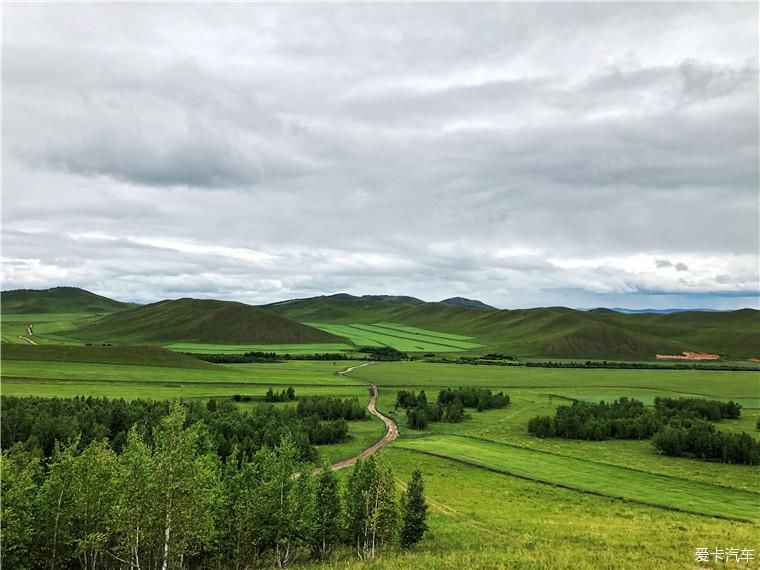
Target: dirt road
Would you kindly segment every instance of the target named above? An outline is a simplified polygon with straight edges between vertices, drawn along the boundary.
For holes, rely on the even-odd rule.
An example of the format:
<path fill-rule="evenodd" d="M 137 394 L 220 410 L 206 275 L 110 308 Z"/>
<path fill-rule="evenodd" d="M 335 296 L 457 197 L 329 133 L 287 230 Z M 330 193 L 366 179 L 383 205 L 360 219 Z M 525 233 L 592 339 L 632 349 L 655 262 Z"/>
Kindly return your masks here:
<path fill-rule="evenodd" d="M 363 450 L 358 457 L 364 459 L 372 455 L 385 445 L 397 438 L 399 434 L 397 425 L 395 421 L 378 411 L 376 405 L 378 394 L 378 389 L 376 384 L 372 383 L 368 383 L 372 389 L 372 393 L 367 407 L 369 412 L 383 421 L 386 427 L 386 432 L 384 436 L 371 446 Z M 336 463 L 331 466 L 333 470 L 337 470 L 354 465 L 357 461 L 357 457 L 353 457 Z M 348 368 L 337 373 L 340 375 L 344 375 L 358 368 L 372 364 L 371 362 Z"/>

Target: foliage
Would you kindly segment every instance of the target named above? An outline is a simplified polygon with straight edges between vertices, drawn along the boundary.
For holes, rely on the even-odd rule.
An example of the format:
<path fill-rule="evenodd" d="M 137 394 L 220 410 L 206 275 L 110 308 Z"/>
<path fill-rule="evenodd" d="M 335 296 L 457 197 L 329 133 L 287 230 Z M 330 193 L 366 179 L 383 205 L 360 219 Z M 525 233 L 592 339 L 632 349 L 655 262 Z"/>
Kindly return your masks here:
<path fill-rule="evenodd" d="M 402 499 L 402 526 L 400 534 L 400 542 L 402 547 L 407 548 L 417 543 L 421 539 L 428 527 L 426 522 L 427 514 L 427 506 L 424 495 L 424 485 L 421 471 L 416 468 L 413 472 L 405 493 Z"/>
<path fill-rule="evenodd" d="M 406 410 L 407 420 L 407 425 L 413 429 L 421 430 L 426 428 L 429 422 L 439 422 L 458 423 L 466 419 L 465 407 L 475 408 L 479 411 L 504 407 L 509 404 L 509 397 L 501 392 L 494 395 L 490 389 L 470 388 L 448 388 L 439 392 L 436 403 L 431 406 L 428 402 L 424 390 L 417 395 L 414 391 L 401 390 L 397 392 L 396 409 L 401 408 Z"/>
<path fill-rule="evenodd" d="M 363 557 L 372 557 L 397 541 L 401 523 L 392 471 L 375 456 L 357 464 L 346 485 L 341 485 L 333 471 L 326 465 L 314 475 L 301 460 L 300 443 L 286 433 L 274 447 L 264 446 L 249 458 L 236 448 L 225 463 L 215 451 L 210 432 L 204 422 L 190 422 L 191 408 L 176 401 L 148 434 L 137 426 L 131 426 L 120 454 L 114 451 L 106 440 L 96 440 L 83 447 L 78 437 L 64 445 L 57 443 L 44 472 L 39 459 L 18 444 L 2 453 L 3 481 L 2 564 L 10 568 L 141 568 L 147 570 L 174 568 L 218 568 L 285 567 L 297 561 L 325 560 L 338 544 L 347 544 Z M 424 495 L 415 498 L 424 504 Z"/>
<path fill-rule="evenodd" d="M 654 437 L 653 444 L 657 452 L 665 455 L 685 457 L 706 460 L 716 460 L 726 463 L 735 464 L 756 465 L 760 464 L 760 443 L 746 433 L 730 433 L 716 430 L 713 424 L 700 420 L 680 419 L 667 426 Z"/>
<path fill-rule="evenodd" d="M 170 412 L 170 401 L 108 399 L 102 398 L 23 398 L 3 396 L 1 400 L 3 411 L 0 421 L 2 429 L 2 448 L 6 449 L 18 442 L 23 442 L 29 450 L 39 450 L 42 456 L 49 457 L 53 454 L 56 441 L 65 442 L 78 438 L 82 447 L 92 442 L 107 439 L 115 451 L 119 452 L 124 448 L 131 425 L 140 425 L 148 443 L 152 443 L 153 431 Z M 291 436 L 298 450 L 299 460 L 312 460 L 315 456 L 314 444 L 337 443 L 346 440 L 348 428 L 344 421 L 322 421 L 317 418 L 301 418 L 295 408 L 278 409 L 270 405 L 260 405 L 242 412 L 229 400 L 212 400 L 205 403 L 194 401 L 186 403 L 188 425 L 199 421 L 205 425 L 214 452 L 225 462 L 235 450 L 249 458 L 264 446 L 274 447 L 286 433 Z"/>

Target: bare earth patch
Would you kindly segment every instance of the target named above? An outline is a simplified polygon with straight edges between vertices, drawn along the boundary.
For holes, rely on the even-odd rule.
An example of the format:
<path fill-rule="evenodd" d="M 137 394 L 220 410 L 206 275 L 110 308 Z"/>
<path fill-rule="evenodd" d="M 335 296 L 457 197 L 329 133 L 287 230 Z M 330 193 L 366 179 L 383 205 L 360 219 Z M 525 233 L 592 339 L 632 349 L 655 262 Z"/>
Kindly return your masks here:
<path fill-rule="evenodd" d="M 719 360 L 721 357 L 717 354 L 685 351 L 680 355 L 667 355 L 657 354 L 656 357 L 659 360 L 679 360 L 694 361 L 715 360 Z"/>

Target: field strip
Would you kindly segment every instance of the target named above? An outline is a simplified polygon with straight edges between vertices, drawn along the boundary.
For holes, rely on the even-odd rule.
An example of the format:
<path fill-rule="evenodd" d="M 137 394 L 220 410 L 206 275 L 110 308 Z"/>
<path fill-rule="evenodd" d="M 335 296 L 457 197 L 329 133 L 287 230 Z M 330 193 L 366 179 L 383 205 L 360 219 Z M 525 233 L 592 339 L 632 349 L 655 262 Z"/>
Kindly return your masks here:
<path fill-rule="evenodd" d="M 459 335 L 449 333 L 445 333 L 422 328 L 387 322 L 380 322 L 378 323 L 373 323 L 372 326 L 411 333 L 412 334 L 419 334 L 432 337 L 439 337 L 444 339 L 453 340 L 468 341 L 473 339 L 476 337 Z"/>
<path fill-rule="evenodd" d="M 410 333 L 403 331 L 389 329 L 385 330 L 375 330 L 378 328 L 373 325 L 353 324 L 348 325 L 358 330 L 407 341 L 435 345 L 463 350 L 483 346 L 475 343 L 427 336 L 420 333 Z"/>
<path fill-rule="evenodd" d="M 657 474 L 500 443 L 458 436 L 446 435 L 398 441 L 396 445 L 403 448 L 508 475 L 591 494 L 677 511 L 726 519 L 753 522 L 760 520 L 760 494 L 733 488 Z"/>

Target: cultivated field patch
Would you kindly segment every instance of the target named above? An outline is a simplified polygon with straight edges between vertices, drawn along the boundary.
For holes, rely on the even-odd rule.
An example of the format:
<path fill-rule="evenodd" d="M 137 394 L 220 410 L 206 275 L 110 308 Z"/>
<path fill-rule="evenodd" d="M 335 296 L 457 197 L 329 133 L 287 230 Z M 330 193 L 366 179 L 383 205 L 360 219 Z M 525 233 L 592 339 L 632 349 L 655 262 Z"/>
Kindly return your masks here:
<path fill-rule="evenodd" d="M 506 474 L 586 492 L 692 513 L 749 521 L 760 521 L 760 493 L 752 492 L 651 473 L 489 441 L 449 435 L 441 435 L 412 439 L 403 439 L 395 444 L 411 450 L 451 459 Z"/>
<path fill-rule="evenodd" d="M 483 345 L 468 341 L 469 337 L 394 324 L 395 323 L 359 324 L 340 325 L 321 323 L 307 323 L 311 326 L 333 334 L 346 337 L 357 346 L 388 346 L 404 352 L 457 352 L 477 348 Z"/>

